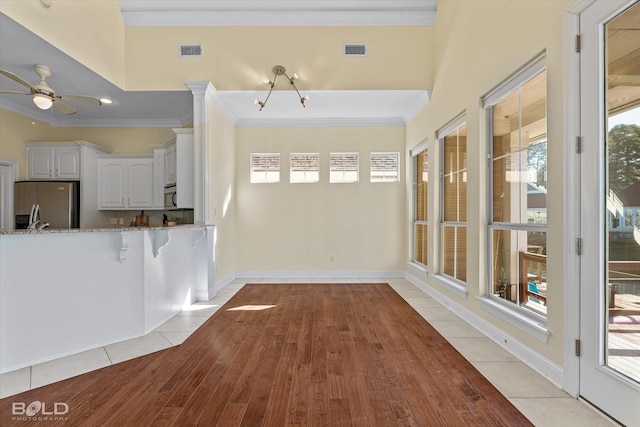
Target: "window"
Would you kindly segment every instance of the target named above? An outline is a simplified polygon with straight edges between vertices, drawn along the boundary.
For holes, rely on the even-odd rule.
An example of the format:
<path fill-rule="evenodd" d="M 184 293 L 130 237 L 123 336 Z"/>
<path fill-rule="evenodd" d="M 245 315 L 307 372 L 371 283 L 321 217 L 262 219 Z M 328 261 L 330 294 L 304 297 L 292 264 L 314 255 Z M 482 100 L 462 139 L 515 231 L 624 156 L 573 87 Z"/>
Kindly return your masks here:
<path fill-rule="evenodd" d="M 489 205 L 489 239 L 491 298 L 498 298 L 523 308 L 546 318 L 547 285 L 546 267 L 547 179 L 547 135 L 546 76 L 545 59 L 542 55 L 483 99 L 484 107 L 488 111 L 489 145 L 489 185 L 491 197 Z"/>
<path fill-rule="evenodd" d="M 441 191 L 440 217 L 441 259 L 440 271 L 444 274 L 462 282 L 466 282 L 466 251 L 467 247 L 466 232 L 467 165 L 466 126 L 465 117 L 463 116 L 453 121 L 438 132 L 438 136 L 442 154 L 440 179 Z"/>
<path fill-rule="evenodd" d="M 280 176 L 280 153 L 251 153 L 251 172 L 250 183 L 275 183 L 279 182 Z"/>
<path fill-rule="evenodd" d="M 428 157 L 426 148 L 427 144 L 426 141 L 411 151 L 413 174 L 413 195 L 414 207 L 413 230 L 413 262 L 421 265 L 427 267 L 427 257 L 428 253 L 427 249 L 428 225 L 427 205 L 428 195 Z"/>
<path fill-rule="evenodd" d="M 370 154 L 370 182 L 399 182 L 399 153 L 383 152 L 374 152 Z"/>
<path fill-rule="evenodd" d="M 319 181 L 319 153 L 290 153 L 290 183 L 314 183 Z"/>
<path fill-rule="evenodd" d="M 359 157 L 358 153 L 330 153 L 330 183 L 356 183 L 359 179 Z"/>

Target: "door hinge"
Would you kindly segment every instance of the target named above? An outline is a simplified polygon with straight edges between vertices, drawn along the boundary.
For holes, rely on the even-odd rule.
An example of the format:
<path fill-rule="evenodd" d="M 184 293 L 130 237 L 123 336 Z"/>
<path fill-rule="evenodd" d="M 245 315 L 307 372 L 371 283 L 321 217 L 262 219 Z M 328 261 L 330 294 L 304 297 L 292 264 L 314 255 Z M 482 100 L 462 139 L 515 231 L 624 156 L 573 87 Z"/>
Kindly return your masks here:
<path fill-rule="evenodd" d="M 575 52 L 578 52 L 578 54 L 581 50 L 581 38 L 579 34 L 577 34 L 575 38 Z"/>
<path fill-rule="evenodd" d="M 576 357 L 580 357 L 581 353 L 581 343 L 579 339 L 576 339 L 575 342 L 575 353 Z"/>
<path fill-rule="evenodd" d="M 576 238 L 575 241 L 575 251 L 577 255 L 582 255 L 582 239 L 580 238 Z"/>
<path fill-rule="evenodd" d="M 582 138 L 581 136 L 577 136 L 576 139 L 576 153 L 581 153 L 582 151 Z"/>

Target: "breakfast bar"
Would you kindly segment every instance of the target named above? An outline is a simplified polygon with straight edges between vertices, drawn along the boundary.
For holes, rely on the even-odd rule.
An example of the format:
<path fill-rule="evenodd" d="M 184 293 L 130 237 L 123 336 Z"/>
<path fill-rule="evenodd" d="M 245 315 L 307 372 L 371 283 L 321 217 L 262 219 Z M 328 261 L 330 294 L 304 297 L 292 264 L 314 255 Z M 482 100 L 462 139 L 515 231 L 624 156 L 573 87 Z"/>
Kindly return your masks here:
<path fill-rule="evenodd" d="M 206 300 L 214 296 L 209 272 L 213 269 L 213 226 L 181 225 L 173 227 L 142 227 L 54 230 L 17 230 L 0 232 L 0 361 L 0 373 L 13 370 L 146 334 L 181 311 L 183 306 L 197 300 Z"/>

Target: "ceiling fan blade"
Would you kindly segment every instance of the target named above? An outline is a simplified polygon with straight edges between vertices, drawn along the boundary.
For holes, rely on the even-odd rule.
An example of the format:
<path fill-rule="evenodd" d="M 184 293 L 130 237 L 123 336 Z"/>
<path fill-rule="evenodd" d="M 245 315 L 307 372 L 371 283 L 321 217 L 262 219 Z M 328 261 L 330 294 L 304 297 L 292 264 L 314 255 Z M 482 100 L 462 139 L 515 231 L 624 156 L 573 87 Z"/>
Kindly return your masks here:
<path fill-rule="evenodd" d="M 31 93 L 29 92 L 11 91 L 0 91 L 0 93 L 9 94 L 20 94 L 31 95 Z"/>
<path fill-rule="evenodd" d="M 56 94 L 55 98 L 60 100 L 80 103 L 89 105 L 98 106 L 102 105 L 102 102 L 97 98 L 89 96 L 78 95 Z"/>
<path fill-rule="evenodd" d="M 74 114 L 78 111 L 76 109 L 58 100 L 54 99 L 53 102 L 53 107 L 55 108 L 62 113 L 66 115 L 69 115 Z"/>
<path fill-rule="evenodd" d="M 26 87 L 31 89 L 33 94 L 33 91 L 37 91 L 35 87 L 18 76 L 8 71 L 4 70 L 0 70 L 0 74 L 2 74 Z"/>

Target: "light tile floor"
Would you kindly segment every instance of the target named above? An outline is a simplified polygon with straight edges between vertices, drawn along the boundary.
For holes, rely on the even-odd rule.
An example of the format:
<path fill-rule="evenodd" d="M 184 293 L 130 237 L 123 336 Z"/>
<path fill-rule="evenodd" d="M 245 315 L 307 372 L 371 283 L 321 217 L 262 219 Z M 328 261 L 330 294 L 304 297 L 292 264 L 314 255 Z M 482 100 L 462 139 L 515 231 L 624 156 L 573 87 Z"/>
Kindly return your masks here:
<path fill-rule="evenodd" d="M 216 296 L 209 301 L 195 303 L 147 335 L 14 371 L 0 375 L 0 399 L 107 366 L 165 349 L 180 344 L 247 283 L 387 283 L 419 313 L 469 361 L 536 426 L 553 427 L 579 426 L 584 427 L 617 425 L 585 403 L 568 395 L 477 330 L 403 278 L 341 278 L 271 279 L 236 279 L 217 292 Z"/>

